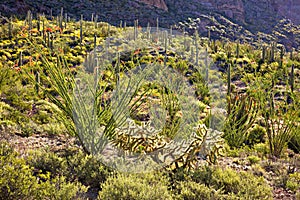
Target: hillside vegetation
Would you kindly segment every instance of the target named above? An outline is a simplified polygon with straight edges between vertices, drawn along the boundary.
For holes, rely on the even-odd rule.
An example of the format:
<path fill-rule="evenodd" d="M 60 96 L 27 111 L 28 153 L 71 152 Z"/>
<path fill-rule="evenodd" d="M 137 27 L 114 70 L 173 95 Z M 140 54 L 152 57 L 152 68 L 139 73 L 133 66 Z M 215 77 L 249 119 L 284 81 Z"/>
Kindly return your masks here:
<path fill-rule="evenodd" d="M 93 15 L 92 21 L 80 16 L 77 21 L 64 15 L 63 11 L 57 16 L 33 15 L 29 11 L 25 19 L 1 17 L 0 36 L 0 178 L 0 199 L 193 199 L 278 199 L 283 198 L 300 199 L 300 187 L 300 55 L 295 48 L 285 46 L 271 39 L 258 38 L 245 30 L 238 30 L 239 36 L 230 30 L 240 29 L 235 25 L 223 27 L 219 22 L 231 23 L 222 17 L 215 17 L 215 29 L 203 36 L 188 25 L 198 23 L 194 19 L 178 24 L 177 29 L 186 31 L 175 36 L 176 30 L 157 27 L 140 28 L 138 21 L 133 21 L 134 26 L 120 24 L 116 26 L 100 21 Z M 187 143 L 180 143 L 185 150 L 179 153 L 170 161 L 153 153 L 152 161 L 163 163 L 146 173 L 129 173 L 139 168 L 134 161 L 166 147 L 170 142 L 179 138 Z M 110 149 L 102 149 L 107 144 L 122 150 L 118 156 L 128 158 L 127 165 L 108 164 L 105 158 L 115 156 Z M 162 128 L 152 129 L 146 126 L 151 122 L 162 123 L 151 118 L 152 107 L 161 106 L 161 114 L 166 118 Z M 168 82 L 134 81 L 157 73 L 176 84 L 160 84 Z M 185 85 L 191 87 L 194 99 L 185 98 Z M 212 37 L 214 31 L 218 32 L 225 28 L 222 37 Z M 190 129 L 194 129 L 192 140 L 187 140 Z M 145 70 L 154 63 L 155 73 Z M 114 95 L 123 94 L 119 100 L 115 105 Z M 212 115 L 217 106 L 221 114 Z M 124 171 L 115 169 L 119 165 L 125 167 Z M 213 21 L 209 16 L 203 16 L 204 20 Z M 197 116 L 186 123 L 185 118 Z M 277 27 L 282 33 L 288 30 Z M 177 74 L 180 80 L 175 78 L 172 74 Z M 144 70 L 139 77 L 139 70 Z M 184 107 L 186 102 L 190 107 Z"/>

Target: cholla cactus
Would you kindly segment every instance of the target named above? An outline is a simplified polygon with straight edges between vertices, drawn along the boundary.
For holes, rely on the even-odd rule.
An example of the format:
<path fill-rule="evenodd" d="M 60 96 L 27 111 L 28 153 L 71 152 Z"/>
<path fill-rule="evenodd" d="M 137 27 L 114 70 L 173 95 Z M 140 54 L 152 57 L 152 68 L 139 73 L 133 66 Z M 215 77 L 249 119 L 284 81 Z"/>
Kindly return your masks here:
<path fill-rule="evenodd" d="M 221 153 L 224 143 L 221 137 L 223 133 L 218 131 L 209 129 L 203 124 L 199 125 L 195 127 L 190 139 L 175 142 L 160 135 L 161 130 L 151 127 L 151 121 L 145 122 L 141 122 L 141 125 L 137 125 L 133 120 L 129 119 L 127 121 L 128 125 L 121 128 L 116 129 L 117 134 L 113 142 L 114 145 L 122 149 L 126 154 L 135 153 L 141 153 L 139 154 L 148 153 L 157 163 L 166 163 L 167 167 L 176 168 L 182 167 L 189 169 L 193 169 L 199 167 L 199 160 L 210 163 L 215 163 L 217 158 Z"/>

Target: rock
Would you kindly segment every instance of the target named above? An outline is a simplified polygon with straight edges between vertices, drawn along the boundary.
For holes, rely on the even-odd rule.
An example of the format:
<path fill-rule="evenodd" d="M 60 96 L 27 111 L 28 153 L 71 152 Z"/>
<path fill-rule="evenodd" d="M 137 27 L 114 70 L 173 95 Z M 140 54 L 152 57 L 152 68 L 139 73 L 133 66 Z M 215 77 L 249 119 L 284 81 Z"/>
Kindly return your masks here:
<path fill-rule="evenodd" d="M 149 5 L 152 6 L 159 8 L 163 10 L 168 11 L 168 8 L 164 0 L 139 0 L 139 1 Z"/>

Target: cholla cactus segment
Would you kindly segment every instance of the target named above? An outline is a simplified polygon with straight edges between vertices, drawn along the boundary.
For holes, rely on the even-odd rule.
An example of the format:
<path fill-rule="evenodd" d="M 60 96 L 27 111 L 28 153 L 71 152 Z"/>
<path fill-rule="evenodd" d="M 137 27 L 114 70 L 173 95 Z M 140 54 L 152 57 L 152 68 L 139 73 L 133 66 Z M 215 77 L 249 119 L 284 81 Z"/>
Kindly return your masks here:
<path fill-rule="evenodd" d="M 140 163 L 141 156 L 142 158 L 151 161 L 162 167 L 168 167 L 175 168 L 182 167 L 190 169 L 194 169 L 198 167 L 200 163 L 214 163 L 221 152 L 223 145 L 222 133 L 218 131 L 207 128 L 204 124 L 200 124 L 194 128 L 194 131 L 188 139 L 182 139 L 179 141 L 174 138 L 173 141 L 158 134 L 162 131 L 151 127 L 151 121 L 143 122 L 139 125 L 133 119 L 127 119 L 127 124 L 121 128 L 116 129 L 117 135 L 113 142 L 113 145 L 121 150 L 124 155 L 130 156 L 131 160 L 135 156 L 135 162 Z"/>

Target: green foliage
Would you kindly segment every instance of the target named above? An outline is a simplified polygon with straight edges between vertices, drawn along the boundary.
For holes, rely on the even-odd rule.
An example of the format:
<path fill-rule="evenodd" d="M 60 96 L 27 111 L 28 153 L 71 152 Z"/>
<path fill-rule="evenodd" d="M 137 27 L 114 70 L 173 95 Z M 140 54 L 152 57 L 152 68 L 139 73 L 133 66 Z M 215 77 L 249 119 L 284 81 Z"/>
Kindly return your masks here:
<path fill-rule="evenodd" d="M 257 125 L 256 125 L 252 128 L 250 128 L 249 133 L 249 134 L 246 141 L 245 140 L 245 144 L 251 147 L 252 147 L 256 144 L 265 142 L 264 141 L 264 137 L 266 136 L 266 131 L 264 127 Z"/>
<path fill-rule="evenodd" d="M 289 177 L 286 184 L 286 187 L 293 191 L 293 192 L 300 191 L 300 174 L 299 172 L 295 172 L 295 173 L 289 175 Z"/>
<path fill-rule="evenodd" d="M 151 200 L 168 199 L 172 199 L 169 191 L 168 190 L 168 182 L 167 178 L 162 175 L 152 173 L 142 174 L 121 174 L 121 173 L 114 176 L 109 177 L 106 182 L 102 185 L 102 189 L 99 193 L 98 199 L 104 200 L 113 199 L 120 199 L 141 200 Z"/>
<path fill-rule="evenodd" d="M 253 147 L 253 148 L 257 154 L 261 157 L 265 157 L 268 153 L 269 155 L 269 151 L 268 144 L 264 143 L 257 143 L 259 144 L 255 144 Z"/>
<path fill-rule="evenodd" d="M 58 154 L 56 153 L 39 150 L 29 152 L 27 159 L 27 163 L 31 166 L 33 166 L 35 170 L 43 173 L 47 173 L 51 174 L 51 177 L 64 176 L 66 177 L 68 181 L 78 181 L 83 184 L 92 188 L 98 188 L 100 184 L 104 182 L 111 173 L 109 169 L 102 164 L 99 160 L 91 155 L 87 155 L 81 151 L 76 151 L 66 150 L 66 152 Z"/>
<path fill-rule="evenodd" d="M 297 105 L 294 101 L 294 103 L 275 101 L 274 98 L 276 91 L 275 84 L 279 81 L 275 78 L 281 78 L 279 72 L 274 72 L 274 74 L 270 75 L 271 80 L 268 80 L 267 77 L 263 77 L 257 78 L 257 82 L 261 82 L 264 84 L 255 84 L 256 89 L 254 94 L 256 98 L 260 103 L 260 108 L 262 111 L 262 115 L 264 120 L 270 153 L 272 156 L 279 157 L 281 156 L 287 144 L 296 133 L 299 125 L 297 123 L 299 110 L 297 110 Z"/>
<path fill-rule="evenodd" d="M 217 167 L 218 168 L 208 167 L 203 168 L 195 171 L 191 176 L 192 180 L 198 183 L 202 183 L 211 188 L 215 188 L 221 190 L 226 194 L 235 196 L 242 199 L 270 199 L 272 196 L 271 189 L 264 180 L 263 177 L 255 177 L 252 173 L 246 172 L 237 172 L 229 168 L 224 169 Z"/>
<path fill-rule="evenodd" d="M 80 151 L 70 155 L 66 155 L 66 159 L 68 164 L 68 169 L 65 175 L 66 176 L 71 180 L 77 180 L 84 184 L 84 185 L 89 186 L 94 188 L 98 188 L 112 173 L 112 170 L 101 163 L 101 161 L 95 157 L 91 155 L 86 155 L 84 152 Z"/>
<path fill-rule="evenodd" d="M 10 146 L 5 143 L 1 143 L 0 148 L 0 198 L 3 199 L 58 199 L 73 199 L 77 198 L 82 195 L 87 191 L 87 188 L 81 184 L 75 181 L 73 183 L 67 182 L 65 176 L 57 176 L 54 178 L 50 178 L 50 173 L 35 172 L 33 167 L 27 164 L 23 158 L 19 158 L 17 154 L 12 150 Z"/>
<path fill-rule="evenodd" d="M 212 188 L 205 186 L 207 185 L 197 183 L 193 181 L 182 181 L 184 182 L 179 182 L 177 187 L 176 190 L 178 190 L 179 194 L 173 199 L 195 200 L 202 199 L 209 200 L 213 200 L 222 199 L 223 196 L 224 198 L 224 195 L 220 194 L 221 192 Z"/>
<path fill-rule="evenodd" d="M 255 100 L 254 98 L 249 95 L 245 94 L 247 95 L 236 95 L 235 97 L 231 98 L 228 104 L 228 115 L 227 120 L 224 126 L 224 137 L 231 148 L 232 147 L 237 147 L 235 148 L 241 147 L 241 146 L 248 138 L 249 137 L 247 132 L 254 122 L 258 113 L 258 105 Z"/>
<path fill-rule="evenodd" d="M 296 153 L 300 153 L 300 133 L 299 128 L 296 133 L 291 139 L 288 144 L 289 148 L 291 149 Z"/>
<path fill-rule="evenodd" d="M 296 128 L 294 124 L 295 116 L 293 113 L 287 113 L 280 117 L 276 116 L 269 116 L 265 115 L 265 120 L 266 118 L 268 140 L 270 151 L 271 154 L 276 157 L 280 157 L 281 156 L 283 151 L 287 144 L 295 134 L 295 130 Z"/>
<path fill-rule="evenodd" d="M 261 159 L 259 157 L 252 155 L 253 156 L 248 156 L 248 158 L 247 158 L 251 165 L 254 164 L 259 163 Z"/>

